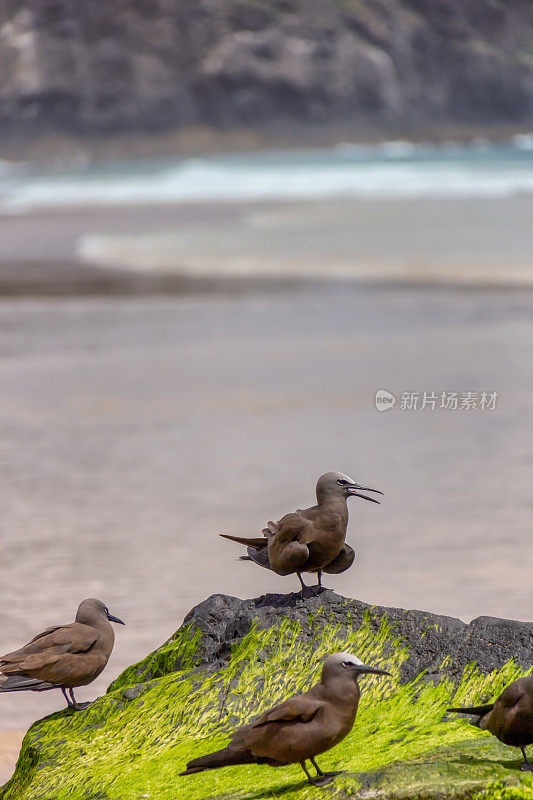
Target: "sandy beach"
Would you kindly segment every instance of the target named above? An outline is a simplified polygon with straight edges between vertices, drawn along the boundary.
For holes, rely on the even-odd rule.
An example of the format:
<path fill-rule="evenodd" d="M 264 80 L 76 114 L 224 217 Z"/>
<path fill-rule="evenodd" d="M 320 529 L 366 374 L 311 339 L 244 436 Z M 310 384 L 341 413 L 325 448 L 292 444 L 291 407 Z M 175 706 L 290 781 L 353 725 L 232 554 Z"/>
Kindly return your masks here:
<path fill-rule="evenodd" d="M 37 295 L 174 293 L 284 288 L 291 283 L 338 279 L 374 283 L 493 286 L 533 286 L 533 234 L 530 221 L 533 216 L 533 196 L 526 194 L 503 198 L 461 198 L 397 200 L 338 200 L 297 202 L 211 203 L 36 210 L 22 215 L 0 214 L 0 295 Z"/>
<path fill-rule="evenodd" d="M 423 608 L 468 618 L 482 613 L 528 619 L 531 606 L 528 476 L 528 435 L 533 404 L 530 389 L 531 297 L 520 293 L 359 288 L 271 297 L 12 301 L 0 305 L 2 376 L 2 480 L 4 491 L 2 631 L 4 651 L 27 639 L 42 626 L 71 618 L 80 598 L 99 594 L 129 625 L 120 632 L 111 665 L 96 685 L 82 693 L 93 697 L 122 668 L 170 635 L 192 605 L 216 590 L 247 596 L 295 588 L 291 582 L 237 561 L 238 549 L 217 537 L 218 532 L 254 533 L 271 517 L 312 501 L 315 477 L 329 468 L 339 468 L 386 492 L 382 507 L 353 503 L 349 538 L 359 551 L 358 563 L 351 571 L 330 581 L 338 590 L 371 602 Z M 500 400 L 496 411 L 375 411 L 374 394 L 381 387 L 400 396 L 403 391 L 498 391 Z M 62 701 L 48 694 L 2 697 L 2 725 L 19 728 Z"/>
<path fill-rule="evenodd" d="M 532 269 L 531 197 L 500 201 L 318 204 L 312 203 L 62 210 L 0 217 L 0 276 L 4 297 L 0 305 L 0 467 L 4 501 L 0 567 L 3 590 L 0 613 L 3 653 L 14 648 L 51 623 L 70 621 L 81 598 L 98 595 L 125 621 L 107 670 L 95 684 L 79 692 L 81 700 L 97 696 L 122 669 L 167 639 L 193 605 L 215 591 L 247 596 L 297 589 L 296 582 L 238 561 L 239 547 L 217 537 L 219 531 L 254 536 L 267 520 L 312 502 L 316 476 L 335 468 L 386 492 L 382 507 L 352 500 L 348 540 L 357 550 L 357 562 L 348 573 L 328 579 L 332 589 L 367 602 L 425 609 L 468 619 L 484 614 L 528 620 L 532 615 L 529 468 L 531 462 L 533 295 L 527 288 Z M 193 276 L 214 259 L 218 248 L 219 264 L 229 264 L 240 247 L 260 276 L 286 252 L 287 263 L 350 264 L 370 270 L 377 279 L 324 282 L 273 280 L 236 282 L 223 273 L 219 285 L 196 279 L 180 284 L 175 263 Z M 59 692 L 2 697 L 1 769 L 7 778 L 22 731 L 34 720 L 63 706 Z M 166 237 L 167 263 L 156 247 L 152 273 L 140 262 L 115 262 L 111 269 L 81 260 L 80 242 L 125 235 L 131 256 L 137 237 Z M 401 410 L 402 392 L 497 392 L 495 410 Z M 395 409 L 379 414 L 373 396 L 383 388 L 398 397 Z M 505 276 L 520 271 L 526 276 L 518 289 Z M 166 283 L 152 284 L 154 272 L 164 274 Z M 470 273 L 470 280 L 452 279 L 460 271 Z"/>
<path fill-rule="evenodd" d="M 0 785 L 6 782 L 12 774 L 14 765 L 17 759 L 21 744 L 25 731 L 10 730 L 0 733 Z"/>

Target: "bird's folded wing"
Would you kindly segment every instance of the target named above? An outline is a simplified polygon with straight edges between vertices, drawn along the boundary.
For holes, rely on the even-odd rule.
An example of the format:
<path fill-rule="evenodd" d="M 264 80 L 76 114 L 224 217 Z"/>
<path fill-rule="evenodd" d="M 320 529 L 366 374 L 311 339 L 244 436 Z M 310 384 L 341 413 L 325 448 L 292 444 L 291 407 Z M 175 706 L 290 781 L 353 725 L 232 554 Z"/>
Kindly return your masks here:
<path fill-rule="evenodd" d="M 303 536 L 308 528 L 311 524 L 309 520 L 305 519 L 299 512 L 291 512 L 283 517 L 277 524 L 277 530 L 275 534 L 275 541 L 282 543 L 292 541 Z"/>
<path fill-rule="evenodd" d="M 59 629 L 65 626 L 51 626 L 43 631 L 32 638 L 28 644 L 31 644 L 48 635 Z"/>
<path fill-rule="evenodd" d="M 2 663 L 1 667 L 2 671 L 5 675 L 12 675 L 22 673 L 30 676 L 37 671 L 39 671 L 46 667 L 52 666 L 60 660 L 62 654 L 47 651 L 29 654 L 25 656 L 21 656 L 16 662 Z"/>
<path fill-rule="evenodd" d="M 40 652 L 42 648 L 42 644 L 41 640 L 58 629 L 60 626 L 52 626 L 37 635 L 21 648 L 15 651 L 13 651 L 0 657 L 0 665 L 4 663 L 10 663 L 18 661 L 26 655 L 30 653 L 35 653 Z"/>
<path fill-rule="evenodd" d="M 352 564 L 355 559 L 355 552 L 346 542 L 337 557 L 323 568 L 323 571 L 329 574 L 339 574 L 347 570 Z"/>
<path fill-rule="evenodd" d="M 88 652 L 98 640 L 98 635 L 96 631 L 88 626 L 76 623 L 68 625 L 51 628 L 36 637 L 21 649 L 0 657 L 0 665 L 5 672 L 4 665 L 16 664 L 19 669 L 24 665 L 31 656 L 36 656 L 48 663 L 55 660 L 55 656 L 67 653 L 81 653 Z"/>
<path fill-rule="evenodd" d="M 90 626 L 79 623 L 74 623 L 67 626 L 63 626 L 56 629 L 47 637 L 47 647 L 51 647 L 56 648 L 62 652 L 75 653 L 84 653 L 90 650 L 98 640 L 98 634 L 96 630 Z"/>
<path fill-rule="evenodd" d="M 322 704 L 318 699 L 299 696 L 288 700 L 278 705 L 263 713 L 255 722 L 250 724 L 254 728 L 277 722 L 309 722 L 316 715 Z"/>

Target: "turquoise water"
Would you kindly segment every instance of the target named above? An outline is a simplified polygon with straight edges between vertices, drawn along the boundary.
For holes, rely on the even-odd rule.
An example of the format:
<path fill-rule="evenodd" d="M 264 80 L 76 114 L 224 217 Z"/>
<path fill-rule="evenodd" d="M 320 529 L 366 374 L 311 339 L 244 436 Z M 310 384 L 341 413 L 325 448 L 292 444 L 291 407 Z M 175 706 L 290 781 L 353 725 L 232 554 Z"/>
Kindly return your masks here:
<path fill-rule="evenodd" d="M 84 163 L 73 166 L 37 171 L 30 165 L 0 165 L 0 210 L 21 213 L 32 208 L 66 206 L 142 204 L 185 202 L 225 202 L 335 198 L 411 198 L 464 196 L 503 197 L 521 193 L 533 193 L 533 135 L 520 135 L 506 143 L 492 144 L 479 140 L 464 146 L 452 142 L 438 146 L 398 141 L 369 146 L 346 143 L 332 148 L 281 151 L 148 161 L 117 162 L 97 165 Z"/>

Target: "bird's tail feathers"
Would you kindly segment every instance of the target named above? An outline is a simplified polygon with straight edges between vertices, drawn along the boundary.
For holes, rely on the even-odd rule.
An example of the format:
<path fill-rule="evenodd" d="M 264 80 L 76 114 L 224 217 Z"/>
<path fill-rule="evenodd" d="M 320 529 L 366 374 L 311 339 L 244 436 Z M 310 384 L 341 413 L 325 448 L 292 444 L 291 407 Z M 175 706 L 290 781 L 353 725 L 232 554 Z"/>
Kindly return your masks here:
<path fill-rule="evenodd" d="M 218 535 L 229 540 L 234 541 L 247 547 L 247 555 L 238 557 L 241 560 L 252 561 L 265 568 L 272 569 L 269 559 L 268 550 L 268 540 L 273 535 L 269 532 L 269 538 L 246 538 L 223 534 Z"/>
<path fill-rule="evenodd" d="M 185 775 L 192 774 L 206 770 L 215 769 L 227 766 L 257 763 L 256 757 L 249 751 L 234 751 L 228 747 L 219 751 L 194 759 L 188 763 L 184 772 L 179 775 Z"/>
<path fill-rule="evenodd" d="M 247 538 L 235 536 L 224 534 L 218 534 L 223 538 L 227 539 L 252 548 L 261 549 L 266 547 L 268 543 L 266 539 L 262 537 L 254 538 Z"/>
<path fill-rule="evenodd" d="M 54 684 L 34 678 L 30 676 L 21 674 L 22 675 L 12 675 L 7 678 L 7 680 L 0 684 L 0 692 L 33 691 L 46 691 L 52 689 L 57 688 Z"/>
<path fill-rule="evenodd" d="M 490 704 L 482 706 L 477 707 L 461 708 L 451 708 L 447 709 L 448 712 L 468 714 L 474 715 L 479 717 L 480 719 L 493 710 L 495 704 Z"/>
<path fill-rule="evenodd" d="M 248 556 L 246 557 L 240 557 L 251 560 L 260 566 L 268 569 L 273 570 L 269 559 L 268 548 L 255 549 L 249 546 L 247 550 Z"/>
<path fill-rule="evenodd" d="M 278 531 L 278 527 L 276 523 L 272 521 L 269 521 L 266 526 L 262 531 L 263 534 L 269 542 Z"/>

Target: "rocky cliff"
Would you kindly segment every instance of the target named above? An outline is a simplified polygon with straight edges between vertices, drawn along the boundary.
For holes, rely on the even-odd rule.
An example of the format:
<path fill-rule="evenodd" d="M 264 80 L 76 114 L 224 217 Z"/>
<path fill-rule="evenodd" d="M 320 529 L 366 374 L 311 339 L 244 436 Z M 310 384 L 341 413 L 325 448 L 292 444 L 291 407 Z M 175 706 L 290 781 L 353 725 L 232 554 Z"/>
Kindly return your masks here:
<path fill-rule="evenodd" d="M 420 127 L 449 123 L 499 123 L 526 124 L 533 119 L 533 7 L 529 0 L 212 0 L 107 0 L 103 3 L 72 0 L 4 0 L 0 6 L 0 125 L 4 134 L 23 130 L 33 135 L 56 130 L 80 133 L 169 130 L 189 125 L 272 127 L 338 125 L 347 133 L 368 129 L 414 131 Z"/>
<path fill-rule="evenodd" d="M 530 671 L 533 648 L 533 624 L 482 617 L 467 625 L 456 619 L 415 611 L 373 607 L 328 592 L 303 602 L 298 596 L 268 596 L 249 601 L 216 594 L 192 610 L 174 637 L 144 660 L 126 670 L 109 688 L 108 694 L 77 714 L 63 710 L 34 724 L 26 735 L 15 774 L 0 792 L 1 800 L 133 800 L 150 797 L 159 800 L 255 800 L 282 795 L 287 800 L 324 798 L 325 792 L 306 783 L 298 766 L 274 769 L 251 765 L 183 777 L 177 776 L 189 759 L 225 745 L 229 730 L 291 694 L 302 691 L 315 681 L 325 655 L 340 649 L 351 650 L 366 661 L 384 666 L 394 676 L 386 682 L 365 678 L 356 723 L 350 736 L 321 758 L 322 767 L 348 770 L 328 790 L 327 797 L 392 800 L 468 800 L 533 800 L 533 775 L 520 772 L 521 754 L 468 724 L 466 719 L 445 713 L 447 706 L 486 703 L 516 677 Z"/>

